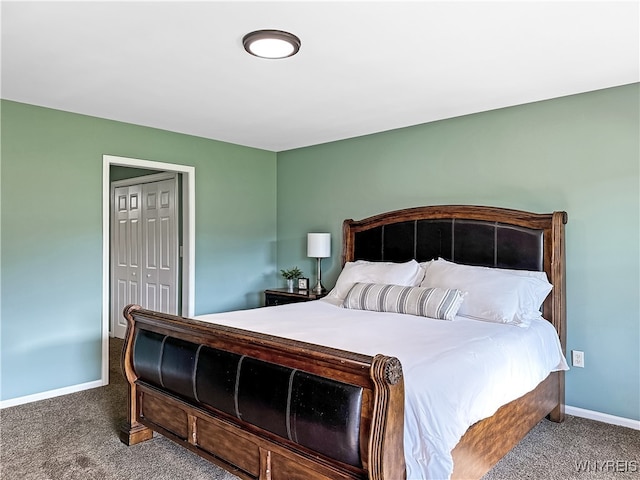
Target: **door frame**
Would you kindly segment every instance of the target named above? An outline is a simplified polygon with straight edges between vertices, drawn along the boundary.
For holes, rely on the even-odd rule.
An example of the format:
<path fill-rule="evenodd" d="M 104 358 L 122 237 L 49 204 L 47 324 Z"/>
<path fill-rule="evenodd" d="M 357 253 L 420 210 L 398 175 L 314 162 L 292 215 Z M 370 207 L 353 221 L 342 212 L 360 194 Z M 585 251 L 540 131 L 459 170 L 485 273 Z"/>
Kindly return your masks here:
<path fill-rule="evenodd" d="M 107 385 L 109 381 L 109 337 L 110 317 L 109 313 L 110 303 L 110 210 L 111 206 L 110 183 L 110 168 L 112 165 L 182 173 L 182 199 L 183 236 L 182 241 L 183 248 L 182 257 L 183 264 L 182 277 L 182 315 L 189 317 L 194 316 L 195 294 L 195 167 L 133 158 L 108 155 L 103 155 L 102 190 L 102 226 L 103 248 L 102 269 L 103 273 L 102 282 L 102 385 Z"/>

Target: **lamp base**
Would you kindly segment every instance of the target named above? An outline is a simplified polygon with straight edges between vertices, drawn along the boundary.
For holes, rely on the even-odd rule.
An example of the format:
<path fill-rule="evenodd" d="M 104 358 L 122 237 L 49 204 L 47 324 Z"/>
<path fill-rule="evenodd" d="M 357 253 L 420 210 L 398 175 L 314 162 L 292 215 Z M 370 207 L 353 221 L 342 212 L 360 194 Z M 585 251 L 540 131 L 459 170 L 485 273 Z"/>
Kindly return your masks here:
<path fill-rule="evenodd" d="M 327 291 L 321 282 L 321 258 L 317 256 L 317 282 L 312 291 L 315 294 L 319 295 L 325 293 Z"/>
<path fill-rule="evenodd" d="M 318 295 L 323 294 L 327 292 L 326 288 L 325 288 L 320 282 L 313 287 L 312 292 L 313 293 Z"/>

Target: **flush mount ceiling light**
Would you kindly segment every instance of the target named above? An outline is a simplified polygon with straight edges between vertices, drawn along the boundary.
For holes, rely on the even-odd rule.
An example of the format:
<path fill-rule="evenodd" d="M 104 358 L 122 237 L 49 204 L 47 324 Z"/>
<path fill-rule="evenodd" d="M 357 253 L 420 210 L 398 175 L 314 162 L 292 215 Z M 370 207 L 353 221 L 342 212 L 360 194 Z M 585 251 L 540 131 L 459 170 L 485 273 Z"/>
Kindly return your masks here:
<path fill-rule="evenodd" d="M 299 51 L 301 43 L 298 37 L 288 32 L 277 30 L 259 30 L 249 33 L 243 37 L 243 46 L 248 53 L 261 58 L 276 59 L 286 58 L 294 55 Z"/>

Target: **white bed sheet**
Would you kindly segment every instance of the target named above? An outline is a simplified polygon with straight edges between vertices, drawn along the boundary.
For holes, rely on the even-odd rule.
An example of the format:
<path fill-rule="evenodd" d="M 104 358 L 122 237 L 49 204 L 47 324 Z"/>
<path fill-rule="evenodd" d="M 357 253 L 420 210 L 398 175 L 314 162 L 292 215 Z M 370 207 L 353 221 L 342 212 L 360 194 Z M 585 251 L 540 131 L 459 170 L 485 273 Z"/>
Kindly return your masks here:
<path fill-rule="evenodd" d="M 555 329 L 545 320 L 534 321 L 528 329 L 456 317 L 453 322 L 399 314 L 344 309 L 327 299 L 317 301 L 199 316 L 197 319 L 342 349 L 373 356 L 379 353 L 396 357 L 402 362 L 405 385 L 405 425 L 404 444 L 408 479 L 445 479 L 450 477 L 453 467 L 451 451 L 468 428 L 477 421 L 493 415 L 498 408 L 530 391 L 552 371 L 568 369 Z"/>

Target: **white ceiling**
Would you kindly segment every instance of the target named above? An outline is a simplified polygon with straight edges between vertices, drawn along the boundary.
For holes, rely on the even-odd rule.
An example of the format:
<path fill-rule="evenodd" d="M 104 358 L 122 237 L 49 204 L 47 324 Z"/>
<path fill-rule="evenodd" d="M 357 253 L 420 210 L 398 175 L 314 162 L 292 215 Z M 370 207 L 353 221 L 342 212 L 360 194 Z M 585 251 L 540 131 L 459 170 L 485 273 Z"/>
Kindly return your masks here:
<path fill-rule="evenodd" d="M 2 98 L 276 151 L 280 151 L 483 111 L 631 83 L 640 81 L 639 63 L 640 25 L 639 2 L 581 1 L 527 2 L 519 1 L 305 2 L 241 1 L 157 2 L 16 2 L 2 1 Z M 297 34 L 303 43 L 299 55 L 283 60 L 263 60 L 246 54 L 240 41 L 246 33 L 260 28 L 281 29 Z"/>

